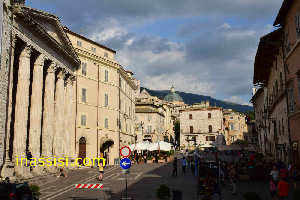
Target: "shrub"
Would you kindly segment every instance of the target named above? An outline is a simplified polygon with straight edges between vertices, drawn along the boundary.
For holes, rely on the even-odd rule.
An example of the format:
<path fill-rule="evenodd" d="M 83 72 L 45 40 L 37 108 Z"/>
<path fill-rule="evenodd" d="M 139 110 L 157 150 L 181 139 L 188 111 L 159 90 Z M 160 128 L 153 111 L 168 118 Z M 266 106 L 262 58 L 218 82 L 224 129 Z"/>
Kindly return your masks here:
<path fill-rule="evenodd" d="M 156 191 L 156 194 L 157 198 L 161 199 L 162 200 L 167 200 L 169 199 L 171 195 L 170 194 L 170 190 L 167 185 L 163 184 L 161 185 L 160 186 Z"/>
<path fill-rule="evenodd" d="M 248 192 L 244 194 L 244 199 L 247 200 L 261 200 L 261 199 L 257 193 L 253 192 Z"/>

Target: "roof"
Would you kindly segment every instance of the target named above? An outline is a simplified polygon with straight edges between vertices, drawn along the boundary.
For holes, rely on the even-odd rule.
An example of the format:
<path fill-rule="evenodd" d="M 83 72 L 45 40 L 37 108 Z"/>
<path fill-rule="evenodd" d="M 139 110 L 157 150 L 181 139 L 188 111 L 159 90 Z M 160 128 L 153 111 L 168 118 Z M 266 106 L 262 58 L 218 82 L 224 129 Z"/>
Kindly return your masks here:
<path fill-rule="evenodd" d="M 269 73 L 276 55 L 278 52 L 281 46 L 282 37 L 283 33 L 282 28 L 280 28 L 260 38 L 260 40 L 256 55 L 255 57 L 254 68 L 253 84 L 266 84 L 268 80 Z"/>
<path fill-rule="evenodd" d="M 66 26 L 64 27 L 65 31 L 78 37 L 91 43 L 107 50 L 111 52 L 116 54 L 116 51 L 110 48 L 96 42 L 81 35 L 72 31 L 67 27 Z"/>
<path fill-rule="evenodd" d="M 289 10 L 293 1 L 291 0 L 284 0 L 280 9 L 275 20 L 273 25 L 275 26 L 282 25 L 280 26 L 284 25 L 284 21 L 285 17 Z"/>
<path fill-rule="evenodd" d="M 252 104 L 254 102 L 257 97 L 259 97 L 259 95 L 263 93 L 264 89 L 265 88 L 259 88 L 256 92 L 252 97 L 250 101 Z"/>

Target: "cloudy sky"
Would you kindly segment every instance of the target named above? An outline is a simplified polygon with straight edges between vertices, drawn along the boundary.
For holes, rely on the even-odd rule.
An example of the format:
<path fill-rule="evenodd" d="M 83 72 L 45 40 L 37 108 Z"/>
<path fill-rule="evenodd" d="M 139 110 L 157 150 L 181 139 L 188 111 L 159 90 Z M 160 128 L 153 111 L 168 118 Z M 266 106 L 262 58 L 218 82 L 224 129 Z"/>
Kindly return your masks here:
<path fill-rule="evenodd" d="M 59 16 L 63 24 L 67 25 L 70 29 L 109 47 L 117 51 L 117 58 L 121 65 L 135 73 L 136 78 L 141 80 L 143 86 L 153 89 L 169 89 L 173 83 L 176 90 L 211 96 L 220 99 L 248 105 L 251 94 L 254 58 L 259 39 L 263 35 L 273 30 L 272 25 L 283 0 L 183 0 L 69 0 L 27 0 L 27 5 L 35 8 L 44 10 Z"/>

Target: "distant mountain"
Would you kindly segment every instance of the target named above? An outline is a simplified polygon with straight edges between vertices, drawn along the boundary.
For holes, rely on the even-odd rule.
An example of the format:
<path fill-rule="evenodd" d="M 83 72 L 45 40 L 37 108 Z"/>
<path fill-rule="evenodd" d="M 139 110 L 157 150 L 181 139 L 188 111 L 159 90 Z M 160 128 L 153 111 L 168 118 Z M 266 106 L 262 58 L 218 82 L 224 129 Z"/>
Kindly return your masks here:
<path fill-rule="evenodd" d="M 209 96 L 205 96 L 201 95 L 176 91 L 176 93 L 180 95 L 183 99 L 186 104 L 190 104 L 199 103 L 202 101 L 206 101 L 207 100 L 209 101 L 211 106 L 215 106 L 224 108 L 225 109 L 231 109 L 235 111 L 242 112 L 244 113 L 248 111 L 253 111 L 253 107 L 251 106 L 238 104 L 215 99 Z M 150 95 L 155 96 L 156 96 L 161 99 L 165 99 L 164 98 L 169 92 L 169 90 L 152 90 L 145 88 L 141 87 L 141 91 L 142 89 L 146 89 L 149 93 Z"/>

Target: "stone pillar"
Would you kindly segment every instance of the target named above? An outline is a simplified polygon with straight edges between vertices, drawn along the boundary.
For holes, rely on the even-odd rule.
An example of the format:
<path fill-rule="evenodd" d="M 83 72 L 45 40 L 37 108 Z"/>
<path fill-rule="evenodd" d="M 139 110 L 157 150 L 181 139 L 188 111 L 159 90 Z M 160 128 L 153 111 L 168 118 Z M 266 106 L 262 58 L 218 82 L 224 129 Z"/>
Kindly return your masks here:
<path fill-rule="evenodd" d="M 53 147 L 54 151 L 54 155 L 58 157 L 62 157 L 63 156 L 65 143 L 63 135 L 64 135 L 65 131 L 64 126 L 65 126 L 64 107 L 64 100 L 65 96 L 64 92 L 64 85 L 65 71 L 62 69 L 58 72 L 56 85 L 55 96 L 55 128 L 54 143 Z"/>
<path fill-rule="evenodd" d="M 19 60 L 18 79 L 16 95 L 15 114 L 14 130 L 13 153 L 13 160 L 15 161 L 17 156 L 20 158 L 25 158 L 26 156 L 25 152 L 26 148 L 27 129 L 28 115 L 29 97 L 30 75 L 30 58 L 32 50 L 30 46 L 25 46 L 20 55 Z M 16 164 L 15 168 L 16 176 L 21 176 L 26 177 L 24 166 L 21 166 L 21 163 L 14 163 Z"/>
<path fill-rule="evenodd" d="M 55 81 L 55 75 L 56 65 L 55 63 L 51 63 L 49 67 L 48 66 L 47 71 L 45 79 L 44 100 L 43 120 L 42 135 L 42 156 L 43 158 L 47 158 L 52 157 L 53 147 L 54 124 L 54 105 L 55 107 L 54 101 Z"/>
<path fill-rule="evenodd" d="M 66 128 L 64 133 L 65 135 L 66 146 L 65 147 L 65 155 L 69 157 L 74 159 L 76 157 L 75 148 L 75 141 L 74 143 L 75 137 L 75 132 L 74 134 L 75 126 L 75 117 L 73 107 L 74 109 L 73 102 L 73 86 L 74 76 L 70 75 L 67 79 L 65 102 L 65 128 Z"/>
<path fill-rule="evenodd" d="M 5 159 L 3 168 L 1 172 L 1 176 L 4 177 L 12 177 L 13 175 L 13 168 L 11 168 L 9 167 L 14 165 L 13 164 L 10 159 L 9 154 L 10 148 L 9 150 L 10 138 L 10 128 L 12 117 L 12 110 L 13 106 L 12 104 L 13 84 L 13 79 L 17 77 L 15 77 L 13 76 L 14 68 L 15 48 L 17 40 L 17 39 L 16 35 L 13 35 L 11 50 L 10 65 L 10 67 L 9 71 L 10 71 L 8 94 L 8 110 L 7 117 L 6 132 Z"/>
<path fill-rule="evenodd" d="M 40 156 L 40 147 L 41 131 L 42 109 L 42 104 L 43 82 L 43 69 L 46 57 L 43 54 L 39 55 L 34 64 L 32 86 L 31 102 L 30 115 L 30 119 L 29 142 L 29 150 L 31 153 L 33 157 L 38 159 Z M 37 171 L 38 167 L 34 167 L 34 171 Z"/>

